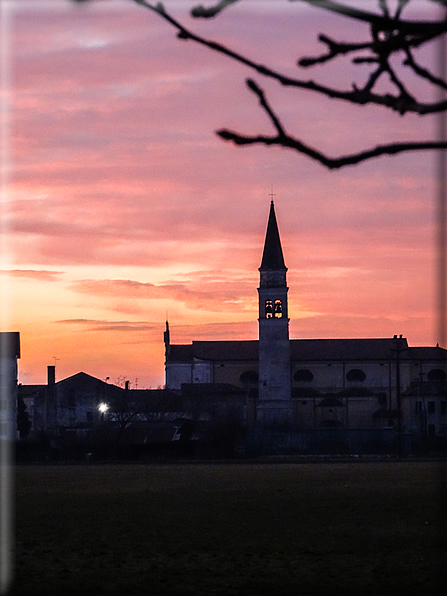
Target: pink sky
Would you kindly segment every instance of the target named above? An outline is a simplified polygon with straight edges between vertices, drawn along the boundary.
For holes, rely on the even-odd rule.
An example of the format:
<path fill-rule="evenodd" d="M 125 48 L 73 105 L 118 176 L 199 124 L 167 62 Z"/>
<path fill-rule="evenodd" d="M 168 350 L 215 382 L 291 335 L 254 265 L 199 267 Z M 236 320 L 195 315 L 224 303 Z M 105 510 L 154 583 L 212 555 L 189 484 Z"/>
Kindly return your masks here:
<path fill-rule="evenodd" d="M 9 135 L 10 169 L 3 220 L 8 236 L 2 267 L 9 293 L 2 328 L 21 332 L 22 356 L 18 366 L 20 383 L 45 383 L 47 365 L 56 363 L 58 380 L 81 371 L 113 381 L 125 377 L 140 388 L 164 385 L 163 331 L 167 312 L 174 344 L 199 339 L 257 339 L 257 278 L 272 187 L 288 273 L 292 338 L 381 337 L 403 334 L 411 345 L 433 345 L 437 342 L 435 302 L 436 243 L 435 238 L 436 181 L 435 154 L 430 152 L 378 159 L 335 172 L 291 151 L 259 147 L 237 148 L 219 139 L 213 131 L 224 127 L 251 134 L 273 132 L 243 80 L 250 75 L 264 87 L 286 126 L 305 141 L 334 156 L 393 140 L 435 138 L 436 118 L 389 115 L 384 109 L 348 106 L 301 91 L 289 91 L 194 43 L 177 40 L 173 29 L 156 15 L 125 0 L 100 1 L 80 8 L 67 1 L 16 0 L 9 11 L 10 86 L 2 92 L 11 96 Z M 335 69 L 327 66 L 300 73 L 295 65 L 297 57 L 319 54 L 318 32 L 345 40 L 358 38 L 358 28 L 338 17 L 291 2 L 254 2 L 249 0 L 224 12 L 217 20 L 186 22 L 197 31 L 291 74 L 349 88 L 355 74 L 360 85 L 365 79 L 363 68 L 344 62 Z M 164 6 L 179 15 L 196 2 L 167 2 Z M 421 60 L 432 67 L 436 58 L 422 51 Z"/>

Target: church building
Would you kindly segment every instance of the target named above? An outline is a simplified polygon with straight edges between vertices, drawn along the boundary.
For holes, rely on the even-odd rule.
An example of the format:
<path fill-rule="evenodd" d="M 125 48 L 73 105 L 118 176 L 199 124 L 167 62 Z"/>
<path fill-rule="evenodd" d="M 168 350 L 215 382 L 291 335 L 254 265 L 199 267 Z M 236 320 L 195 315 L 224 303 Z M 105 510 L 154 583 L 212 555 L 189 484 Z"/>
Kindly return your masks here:
<path fill-rule="evenodd" d="M 447 437 L 447 350 L 440 347 L 410 347 L 402 335 L 386 338 L 352 339 L 289 339 L 289 329 L 287 273 L 273 201 L 270 209 L 261 263 L 258 293 L 259 301 L 259 339 L 249 341 L 194 341 L 189 344 L 171 344 L 168 322 L 164 336 L 165 346 L 166 389 L 184 394 L 196 391 L 209 395 L 210 400 L 218 393 L 232 393 L 245 396 L 245 421 L 266 428 L 285 426 L 298 430 L 335 429 L 363 429 L 386 428 L 415 437 L 434 436 Z"/>

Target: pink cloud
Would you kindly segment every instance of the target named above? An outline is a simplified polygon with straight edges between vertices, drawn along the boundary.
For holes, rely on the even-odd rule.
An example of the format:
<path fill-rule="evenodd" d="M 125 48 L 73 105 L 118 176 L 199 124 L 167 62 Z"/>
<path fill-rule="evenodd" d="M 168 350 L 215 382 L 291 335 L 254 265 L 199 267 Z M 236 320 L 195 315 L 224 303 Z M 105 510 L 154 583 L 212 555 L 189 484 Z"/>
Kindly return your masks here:
<path fill-rule="evenodd" d="M 253 293 L 253 284 L 246 282 L 227 279 L 201 281 L 200 274 L 198 279 L 185 282 L 168 282 L 156 285 L 148 282 L 140 282 L 132 280 L 80 280 L 71 284 L 71 289 L 77 293 L 115 298 L 126 298 L 130 300 L 160 298 L 174 300 L 185 303 L 191 308 L 200 309 L 217 312 L 222 311 L 244 311 L 248 307 L 244 303 Z"/>
<path fill-rule="evenodd" d="M 105 320 L 83 319 L 67 319 L 65 320 L 60 320 L 55 322 L 59 324 L 70 325 L 78 325 L 84 327 L 88 330 L 97 331 L 121 331 L 125 332 L 148 331 L 160 330 L 160 324 L 138 321 L 139 322 L 129 321 L 113 321 Z"/>
<path fill-rule="evenodd" d="M 0 270 L 1 274 L 9 275 L 13 277 L 20 277 L 37 280 L 44 281 L 57 281 L 62 274 L 63 276 L 63 272 L 59 271 L 41 270 L 29 270 L 15 269 L 13 270 Z"/>
<path fill-rule="evenodd" d="M 214 339 L 219 340 L 230 339 L 237 336 L 240 339 L 256 339 L 257 335 L 257 322 L 251 322 L 223 323 L 208 323 L 193 325 L 170 323 L 171 335 L 171 339 L 172 343 L 186 343 L 196 340 Z M 152 337 L 162 345 L 163 332 L 165 328 L 165 322 L 132 321 L 126 320 L 117 321 L 104 319 L 105 320 L 83 319 L 69 319 L 56 321 L 57 324 L 82 327 L 84 331 L 91 332 L 105 331 L 110 332 L 120 332 L 135 336 L 135 332 L 156 333 Z"/>

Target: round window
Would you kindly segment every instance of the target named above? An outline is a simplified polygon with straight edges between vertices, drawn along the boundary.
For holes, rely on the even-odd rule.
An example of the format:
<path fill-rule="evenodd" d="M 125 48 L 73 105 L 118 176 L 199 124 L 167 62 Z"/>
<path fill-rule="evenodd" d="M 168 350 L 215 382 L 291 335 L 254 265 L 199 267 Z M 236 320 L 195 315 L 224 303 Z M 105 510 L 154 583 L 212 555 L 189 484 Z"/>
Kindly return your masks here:
<path fill-rule="evenodd" d="M 294 374 L 293 379 L 297 382 L 310 382 L 313 380 L 314 376 L 310 370 L 306 369 L 298 369 Z"/>
<path fill-rule="evenodd" d="M 242 373 L 240 377 L 240 381 L 244 384 L 253 384 L 258 383 L 259 377 L 258 379 L 258 375 L 259 374 L 254 371 L 246 371 Z"/>
<path fill-rule="evenodd" d="M 346 375 L 346 379 L 351 382 L 363 382 L 366 378 L 366 374 L 360 369 L 350 369 Z"/>
<path fill-rule="evenodd" d="M 444 370 L 440 369 L 433 369 L 429 371 L 427 375 L 427 379 L 430 381 L 438 381 L 438 382 L 446 380 L 447 376 Z"/>

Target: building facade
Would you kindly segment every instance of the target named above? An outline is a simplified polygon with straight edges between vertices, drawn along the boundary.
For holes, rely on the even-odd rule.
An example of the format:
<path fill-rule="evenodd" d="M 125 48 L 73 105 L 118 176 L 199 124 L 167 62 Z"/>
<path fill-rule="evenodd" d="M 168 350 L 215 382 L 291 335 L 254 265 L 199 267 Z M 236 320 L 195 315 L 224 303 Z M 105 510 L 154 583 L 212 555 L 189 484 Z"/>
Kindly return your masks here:
<path fill-rule="evenodd" d="M 106 442 L 125 445 L 142 444 L 147 445 L 163 441 L 167 442 L 174 441 L 189 414 L 184 409 L 182 397 L 162 389 L 156 390 L 130 389 L 127 381 L 124 387 L 115 385 L 82 372 L 56 382 L 55 375 L 55 366 L 47 366 L 47 383 L 43 385 L 18 385 L 18 396 L 24 402 L 30 421 L 30 431 L 26 438 L 30 441 L 49 446 L 54 450 L 67 452 L 72 447 L 78 447 L 82 452 Z"/>

